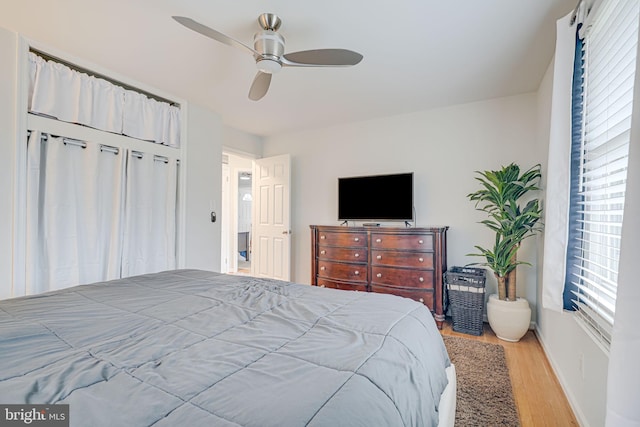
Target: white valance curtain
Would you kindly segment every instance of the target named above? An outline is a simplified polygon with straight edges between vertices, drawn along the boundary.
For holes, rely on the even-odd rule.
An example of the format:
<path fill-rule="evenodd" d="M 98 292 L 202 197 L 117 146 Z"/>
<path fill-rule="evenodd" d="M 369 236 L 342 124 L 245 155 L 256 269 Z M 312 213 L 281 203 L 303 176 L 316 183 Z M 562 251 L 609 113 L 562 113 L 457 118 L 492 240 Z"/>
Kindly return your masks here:
<path fill-rule="evenodd" d="M 60 63 L 46 60 L 30 51 L 29 56 L 30 68 L 29 72 L 30 82 L 28 106 L 30 112 L 49 116 L 65 122 L 75 123 L 106 131 L 177 148 L 180 144 L 180 109 L 173 105 L 151 99 L 143 94 L 117 86 L 108 81 L 76 71 Z"/>
<path fill-rule="evenodd" d="M 38 131 L 32 131 L 27 145 L 28 163 L 27 188 L 27 262 L 26 285 L 27 295 L 81 284 L 176 268 L 176 210 L 177 172 L 176 159 L 157 159 L 153 154 L 140 153 L 133 157 L 131 151 L 123 148 L 115 149 L 90 141 L 80 142 L 50 135 L 45 138 Z"/>

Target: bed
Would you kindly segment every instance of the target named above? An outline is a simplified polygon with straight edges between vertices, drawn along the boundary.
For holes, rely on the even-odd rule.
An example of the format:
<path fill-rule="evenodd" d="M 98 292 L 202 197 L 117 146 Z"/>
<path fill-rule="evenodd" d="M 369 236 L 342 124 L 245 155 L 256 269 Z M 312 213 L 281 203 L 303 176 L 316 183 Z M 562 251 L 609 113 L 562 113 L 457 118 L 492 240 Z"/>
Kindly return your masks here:
<path fill-rule="evenodd" d="M 197 270 L 177 270 L 82 286 L 37 295 L 0 301 L 0 404 L 69 404 L 71 425 L 164 426 L 418 426 L 453 425 L 455 402 L 455 372 L 429 310 L 412 300 L 389 295 L 335 290 L 254 277 L 227 275 Z"/>

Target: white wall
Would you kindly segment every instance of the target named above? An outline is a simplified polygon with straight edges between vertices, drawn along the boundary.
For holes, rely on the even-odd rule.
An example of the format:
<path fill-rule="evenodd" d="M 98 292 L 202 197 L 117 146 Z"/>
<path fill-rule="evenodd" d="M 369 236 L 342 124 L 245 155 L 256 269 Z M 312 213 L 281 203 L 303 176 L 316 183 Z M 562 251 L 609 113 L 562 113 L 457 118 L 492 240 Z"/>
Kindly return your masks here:
<path fill-rule="evenodd" d="M 188 111 L 187 148 L 187 161 L 185 165 L 187 174 L 186 207 L 185 217 L 186 225 L 186 238 L 185 267 L 216 271 L 220 271 L 221 252 L 220 254 L 221 229 L 219 221 L 211 222 L 211 210 L 216 211 L 218 216 L 221 208 L 222 164 L 222 128 L 221 121 L 218 115 L 196 105 L 189 105 Z"/>
<path fill-rule="evenodd" d="M 605 354 L 576 322 L 571 313 L 552 311 L 537 305 L 537 334 L 581 425 L 594 427 L 604 426 L 608 362 L 608 358 Z M 539 155 L 545 159 L 543 166 L 543 180 L 546 175 L 546 160 L 548 153 L 552 88 L 553 82 L 553 61 L 547 70 L 538 92 L 538 105 Z M 542 267 L 544 236 L 540 236 L 538 244 L 539 270 L 538 279 L 538 295 L 541 302 L 542 276 Z"/>
<path fill-rule="evenodd" d="M 4 30 L 0 27 L 0 299 L 11 297 L 13 254 L 13 218 L 14 174 L 16 127 L 15 105 L 16 101 L 16 65 L 17 39 L 15 34 Z"/>
<path fill-rule="evenodd" d="M 223 125 L 222 133 L 225 151 L 234 152 L 238 154 L 248 155 L 253 158 L 258 158 L 262 156 L 262 149 L 263 141 L 262 137 L 242 131 L 226 125 Z"/>
<path fill-rule="evenodd" d="M 477 189 L 473 171 L 498 168 L 511 162 L 516 162 L 527 168 L 541 161 L 536 144 L 537 110 L 535 93 L 516 96 L 355 123 L 324 129 L 265 138 L 263 153 L 265 157 L 286 153 L 292 155 L 292 279 L 297 282 L 310 283 L 310 224 L 337 225 L 337 177 L 344 176 L 405 172 L 414 172 L 415 201 L 417 226 L 450 225 L 448 235 L 448 266 L 461 265 L 481 260 L 465 255 L 474 251 L 474 245 L 492 245 L 492 233 L 477 222 L 485 218 L 465 196 Z M 520 295 L 526 296 L 535 312 L 536 298 L 536 260 L 535 241 L 524 243 L 519 258 L 534 263 L 534 268 L 519 268 Z M 495 288 L 495 279 L 490 277 L 489 287 Z"/>

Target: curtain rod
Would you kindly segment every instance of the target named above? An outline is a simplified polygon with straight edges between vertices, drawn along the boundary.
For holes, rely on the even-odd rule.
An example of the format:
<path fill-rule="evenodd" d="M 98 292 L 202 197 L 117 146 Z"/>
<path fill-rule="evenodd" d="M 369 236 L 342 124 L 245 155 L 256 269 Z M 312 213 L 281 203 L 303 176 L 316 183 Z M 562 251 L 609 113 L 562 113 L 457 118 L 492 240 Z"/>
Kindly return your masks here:
<path fill-rule="evenodd" d="M 78 146 L 82 148 L 86 148 L 88 144 L 84 141 L 65 137 L 62 137 L 63 143 L 66 145 L 73 145 Z M 119 154 L 120 148 L 104 144 L 100 144 L 100 151 L 105 152 L 110 152 L 115 154 Z M 154 155 L 154 161 L 160 161 L 165 163 L 169 163 L 169 158 L 164 156 L 158 155 Z M 143 152 L 132 150 L 131 155 L 137 158 L 143 158 L 144 154 Z M 48 141 L 49 134 L 44 132 L 40 134 L 41 140 Z M 32 130 L 27 130 L 27 134 L 28 138 L 32 133 Z M 57 135 L 50 135 L 55 138 L 61 138 Z M 181 162 L 177 158 L 177 163 Z"/>
<path fill-rule="evenodd" d="M 169 163 L 169 159 L 167 157 L 158 155 L 154 155 L 154 161 L 159 161 L 165 163 Z"/>
<path fill-rule="evenodd" d="M 76 139 L 66 137 L 62 137 L 63 144 L 67 145 L 71 145 L 78 146 L 82 148 L 86 148 L 88 144 L 84 141 Z M 45 141 L 49 139 L 47 138 L 50 136 L 54 138 L 60 138 L 60 136 L 46 133 L 42 132 L 40 136 L 41 140 Z M 33 131 L 29 130 L 27 132 L 27 136 L 30 137 L 30 136 L 32 132 Z"/>
<path fill-rule="evenodd" d="M 64 144 L 67 145 L 79 146 L 79 147 L 83 148 L 83 149 L 87 147 L 87 143 L 83 141 L 80 140 L 63 137 L 62 139 Z M 52 136 L 56 137 L 53 135 L 52 135 Z"/>
<path fill-rule="evenodd" d="M 119 148 L 103 144 L 100 144 L 100 151 L 103 152 L 108 152 L 112 153 L 116 155 L 119 154 Z"/>
<path fill-rule="evenodd" d="M 84 141 L 76 139 L 65 137 L 61 137 L 57 135 L 50 134 L 43 132 L 40 136 L 41 141 L 47 141 L 50 136 L 54 138 L 61 138 L 64 145 L 71 145 L 80 147 L 84 149 L 87 147 L 87 143 Z M 101 151 L 109 151 L 114 152 L 115 149 L 115 154 L 118 154 L 118 149 L 114 147 L 103 145 L 101 145 Z M 27 136 L 30 137 L 33 131 L 29 130 L 27 132 Z"/>
<path fill-rule="evenodd" d="M 113 84 L 121 87 L 127 90 L 131 90 L 137 92 L 157 101 L 166 103 L 173 106 L 180 106 L 175 102 L 167 99 L 143 90 L 124 83 L 109 77 L 76 65 L 36 49 L 30 47 L 29 51 L 39 56 L 48 61 L 56 62 L 66 66 L 78 72 L 84 73 L 91 76 L 105 80 Z"/>
<path fill-rule="evenodd" d="M 164 156 L 158 155 L 154 155 L 153 160 L 165 163 L 169 163 L 169 158 Z M 143 158 L 145 153 L 138 151 L 133 150 L 132 152 L 131 150 L 131 156 L 141 159 Z"/>

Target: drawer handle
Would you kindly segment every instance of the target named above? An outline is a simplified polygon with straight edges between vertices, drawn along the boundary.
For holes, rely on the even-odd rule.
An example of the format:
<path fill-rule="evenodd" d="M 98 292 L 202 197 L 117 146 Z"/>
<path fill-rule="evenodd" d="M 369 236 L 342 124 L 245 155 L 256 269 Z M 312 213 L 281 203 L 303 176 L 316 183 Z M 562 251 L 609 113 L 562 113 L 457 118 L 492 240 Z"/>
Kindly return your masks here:
<path fill-rule="evenodd" d="M 380 274 L 379 272 L 376 276 L 378 277 L 376 278 L 381 278 L 382 276 L 381 272 Z"/>
<path fill-rule="evenodd" d="M 419 301 L 420 303 L 424 303 L 424 299 L 422 298 L 420 298 Z"/>
<path fill-rule="evenodd" d="M 322 271 L 326 270 L 326 267 L 325 266 L 321 266 L 320 269 Z"/>
<path fill-rule="evenodd" d="M 320 238 L 322 240 L 326 239 L 326 236 L 325 235 L 321 235 Z"/>
<path fill-rule="evenodd" d="M 419 262 L 424 262 L 424 258 L 421 257 L 417 260 L 419 260 Z"/>
<path fill-rule="evenodd" d="M 354 240 L 355 242 L 359 242 L 360 241 L 359 237 L 355 237 Z"/>
<path fill-rule="evenodd" d="M 359 276 L 359 274 L 360 274 L 358 270 L 357 270 L 353 273 L 357 276 Z"/>
<path fill-rule="evenodd" d="M 381 238 L 377 238 L 376 241 L 377 243 L 381 243 L 382 241 L 382 239 Z"/>
<path fill-rule="evenodd" d="M 326 250 L 321 250 L 320 254 L 321 253 L 323 255 L 327 254 L 326 253 Z"/>
<path fill-rule="evenodd" d="M 419 242 L 418 243 L 421 245 L 425 242 L 421 239 L 417 241 Z"/>
<path fill-rule="evenodd" d="M 359 253 L 355 253 L 354 256 L 355 258 L 359 258 L 360 256 L 360 254 Z"/>
<path fill-rule="evenodd" d="M 377 258 L 379 260 L 383 259 L 382 258 L 382 256 L 381 255 L 377 255 L 376 259 Z"/>
<path fill-rule="evenodd" d="M 420 277 L 419 280 L 420 282 L 424 282 L 424 278 L 422 277 Z"/>

